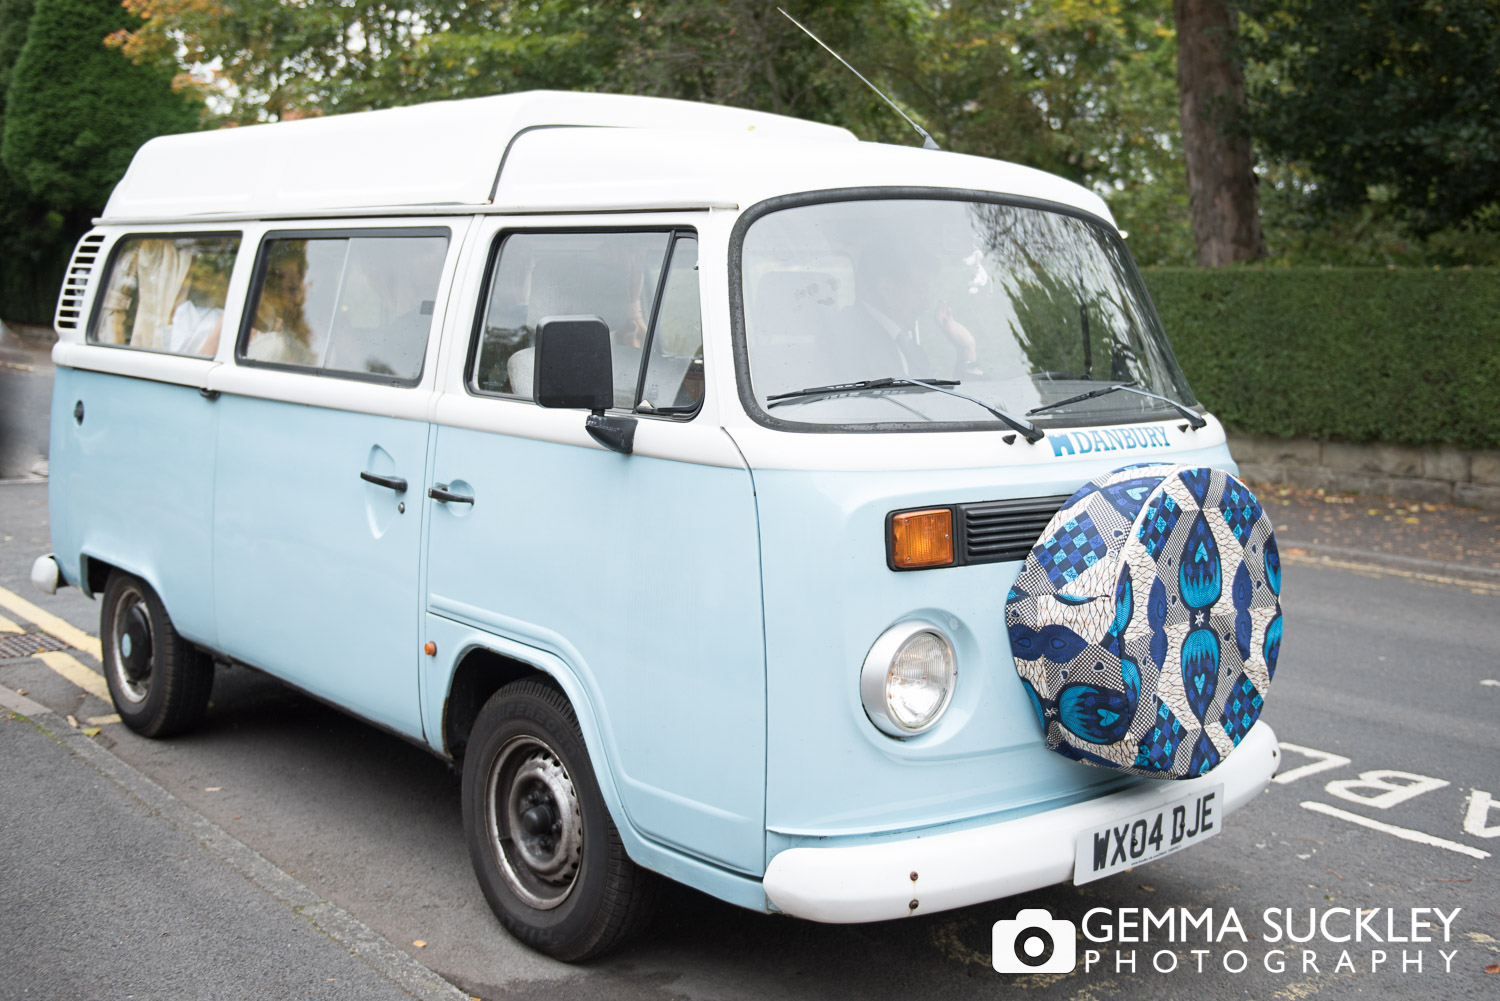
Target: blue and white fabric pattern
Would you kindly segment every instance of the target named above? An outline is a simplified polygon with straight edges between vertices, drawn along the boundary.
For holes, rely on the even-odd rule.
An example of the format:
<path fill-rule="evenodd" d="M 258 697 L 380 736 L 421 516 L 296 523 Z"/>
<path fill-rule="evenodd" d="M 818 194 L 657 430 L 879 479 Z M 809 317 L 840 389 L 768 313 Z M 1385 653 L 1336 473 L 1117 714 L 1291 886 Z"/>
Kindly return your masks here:
<path fill-rule="evenodd" d="M 1167 464 L 1126 467 L 1091 481 L 1058 510 L 1034 547 L 1006 600 L 1006 621 L 1017 670 L 1041 723 L 1048 747 L 1081 762 L 1159 778 L 1189 778 L 1208 773 L 1236 747 L 1259 716 L 1275 672 L 1282 634 L 1280 561 L 1271 521 L 1250 489 L 1224 470 Z"/>

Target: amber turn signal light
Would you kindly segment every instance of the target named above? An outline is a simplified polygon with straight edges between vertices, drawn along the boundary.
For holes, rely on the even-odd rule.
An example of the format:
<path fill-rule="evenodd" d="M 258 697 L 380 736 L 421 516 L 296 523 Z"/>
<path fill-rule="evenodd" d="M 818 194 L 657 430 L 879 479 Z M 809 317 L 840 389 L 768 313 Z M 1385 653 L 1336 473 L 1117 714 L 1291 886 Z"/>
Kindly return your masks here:
<path fill-rule="evenodd" d="M 948 507 L 899 513 L 891 516 L 891 549 L 893 566 L 901 569 L 942 566 L 954 563 L 953 535 L 952 531 L 953 513 Z"/>

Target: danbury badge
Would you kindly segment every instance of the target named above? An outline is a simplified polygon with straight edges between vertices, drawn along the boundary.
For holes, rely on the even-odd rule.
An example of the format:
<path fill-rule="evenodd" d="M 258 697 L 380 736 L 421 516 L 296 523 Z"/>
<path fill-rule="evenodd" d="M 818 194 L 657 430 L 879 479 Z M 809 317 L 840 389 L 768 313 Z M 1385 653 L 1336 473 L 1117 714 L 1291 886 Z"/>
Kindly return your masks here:
<path fill-rule="evenodd" d="M 1054 456 L 1072 455 L 1167 447 L 1170 443 L 1164 428 L 1152 427 L 1076 431 L 1049 431 L 1047 439 L 1052 445 Z"/>

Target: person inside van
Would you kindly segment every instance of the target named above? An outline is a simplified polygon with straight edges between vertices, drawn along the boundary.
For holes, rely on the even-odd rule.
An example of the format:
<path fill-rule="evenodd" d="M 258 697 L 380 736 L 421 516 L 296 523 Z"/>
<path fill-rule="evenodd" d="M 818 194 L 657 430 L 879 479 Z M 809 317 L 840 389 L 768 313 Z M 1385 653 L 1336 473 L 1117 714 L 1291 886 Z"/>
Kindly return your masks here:
<path fill-rule="evenodd" d="M 977 344 L 973 333 L 955 318 L 947 299 L 935 299 L 932 288 L 940 266 L 935 249 L 919 247 L 901 247 L 892 242 L 879 241 L 868 244 L 855 262 L 855 303 L 840 313 L 843 328 L 840 347 L 845 367 L 853 366 L 859 373 L 858 378 L 909 376 L 920 379 L 940 376 L 922 343 L 924 321 L 930 318 L 956 351 L 955 377 L 982 375 L 977 362 Z"/>
<path fill-rule="evenodd" d="M 317 365 L 318 359 L 311 346 L 312 331 L 305 316 L 307 261 L 305 240 L 279 240 L 272 243 L 268 252 L 265 275 L 244 357 L 254 361 L 307 366 Z"/>
<path fill-rule="evenodd" d="M 165 350 L 181 354 L 214 355 L 217 351 L 222 328 L 229 270 L 221 254 L 212 248 L 195 249 L 169 325 L 163 332 Z"/>

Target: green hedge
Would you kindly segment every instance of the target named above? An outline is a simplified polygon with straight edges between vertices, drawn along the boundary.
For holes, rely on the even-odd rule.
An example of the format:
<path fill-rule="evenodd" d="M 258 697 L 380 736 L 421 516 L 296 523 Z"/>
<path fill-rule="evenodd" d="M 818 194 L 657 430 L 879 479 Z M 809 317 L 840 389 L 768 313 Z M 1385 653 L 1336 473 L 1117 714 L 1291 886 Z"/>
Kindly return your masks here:
<path fill-rule="evenodd" d="M 1417 445 L 1448 443 L 1470 448 L 1500 448 L 1500 270 L 1335 269 L 1251 267 L 1223 269 L 1151 269 L 1144 275 L 1179 360 L 1197 397 L 1232 430 L 1261 435 Z"/>

